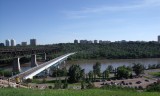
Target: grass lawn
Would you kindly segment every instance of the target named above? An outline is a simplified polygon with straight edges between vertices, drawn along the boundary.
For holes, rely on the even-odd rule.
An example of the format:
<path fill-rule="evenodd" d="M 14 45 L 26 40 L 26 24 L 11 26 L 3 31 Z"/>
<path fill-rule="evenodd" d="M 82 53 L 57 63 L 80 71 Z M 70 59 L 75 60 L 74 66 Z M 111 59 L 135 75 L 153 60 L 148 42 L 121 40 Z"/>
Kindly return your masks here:
<path fill-rule="evenodd" d="M 155 76 L 157 77 L 160 77 L 160 72 L 153 72 L 149 74 Z"/>
<path fill-rule="evenodd" d="M 21 89 L 7 88 L 4 88 L 0 89 L 0 96 L 159 96 L 160 93 L 156 92 L 144 92 L 128 91 L 123 91 L 121 90 L 115 91 L 100 89 L 93 89 L 77 90 L 60 90 L 48 89 L 44 90 L 32 89 Z"/>

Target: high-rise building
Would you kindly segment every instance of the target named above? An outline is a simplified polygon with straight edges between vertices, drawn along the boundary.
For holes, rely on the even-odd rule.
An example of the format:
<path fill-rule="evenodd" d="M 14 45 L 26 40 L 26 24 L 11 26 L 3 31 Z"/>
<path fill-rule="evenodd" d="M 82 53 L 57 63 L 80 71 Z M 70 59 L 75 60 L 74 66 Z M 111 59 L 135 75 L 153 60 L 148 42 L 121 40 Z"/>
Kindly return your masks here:
<path fill-rule="evenodd" d="M 8 39 L 5 41 L 6 45 L 6 46 L 10 46 L 10 40 Z"/>
<path fill-rule="evenodd" d="M 97 44 L 99 42 L 96 40 L 94 40 L 94 43 Z"/>
<path fill-rule="evenodd" d="M 160 43 L 160 34 L 158 37 L 158 43 Z"/>
<path fill-rule="evenodd" d="M 22 42 L 21 45 L 23 46 L 27 46 L 27 42 Z"/>
<path fill-rule="evenodd" d="M 30 39 L 30 45 L 32 46 L 36 46 L 37 45 L 36 42 L 37 44 L 36 40 L 37 39 Z"/>
<path fill-rule="evenodd" d="M 74 42 L 76 44 L 78 44 L 78 40 L 75 39 Z"/>
<path fill-rule="evenodd" d="M 99 40 L 99 43 L 102 44 L 104 42 L 101 40 Z"/>
<path fill-rule="evenodd" d="M 13 39 L 11 39 L 11 46 L 16 46 L 16 41 Z"/>
<path fill-rule="evenodd" d="M 91 41 L 87 41 L 88 44 L 92 44 L 94 42 L 90 40 Z"/>
<path fill-rule="evenodd" d="M 86 40 L 80 40 L 80 43 L 83 44 L 87 44 L 89 42 Z"/>
<path fill-rule="evenodd" d="M 3 47 L 4 45 L 4 43 L 0 43 L 0 46 Z"/>

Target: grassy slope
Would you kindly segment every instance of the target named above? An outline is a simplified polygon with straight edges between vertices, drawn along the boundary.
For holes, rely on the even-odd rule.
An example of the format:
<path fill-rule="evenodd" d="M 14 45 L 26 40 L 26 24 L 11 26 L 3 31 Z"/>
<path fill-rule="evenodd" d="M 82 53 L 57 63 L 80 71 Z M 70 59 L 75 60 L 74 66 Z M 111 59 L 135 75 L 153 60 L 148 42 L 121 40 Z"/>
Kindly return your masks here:
<path fill-rule="evenodd" d="M 25 89 L 14 89 L 8 88 L 6 89 L 0 89 L 0 96 L 159 96 L 159 93 L 155 92 L 143 92 L 127 91 L 114 91 L 99 89 L 95 89 L 79 90 L 41 90 Z"/>
<path fill-rule="evenodd" d="M 153 72 L 151 73 L 150 74 L 157 77 L 160 77 L 160 72 Z"/>

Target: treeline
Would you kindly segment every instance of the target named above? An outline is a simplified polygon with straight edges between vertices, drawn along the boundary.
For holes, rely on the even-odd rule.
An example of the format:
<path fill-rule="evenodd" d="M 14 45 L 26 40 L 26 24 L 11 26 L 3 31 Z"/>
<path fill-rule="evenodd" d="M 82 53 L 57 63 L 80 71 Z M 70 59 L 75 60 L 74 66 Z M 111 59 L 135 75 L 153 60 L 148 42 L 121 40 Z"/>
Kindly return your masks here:
<path fill-rule="evenodd" d="M 99 62 L 95 62 L 97 63 L 93 65 L 93 71 L 92 69 L 89 73 L 85 73 L 85 69 L 83 69 L 78 65 L 74 65 L 70 66 L 68 70 L 64 68 L 60 69 L 56 68 L 58 67 L 53 67 L 51 70 L 51 75 L 52 77 L 56 77 L 56 81 L 54 82 L 58 89 L 59 88 L 64 88 L 62 85 L 65 85 L 65 87 L 66 89 L 68 85 L 69 84 L 76 83 L 80 83 L 81 85 L 81 89 L 88 88 L 95 88 L 93 82 L 98 82 L 107 80 L 118 79 L 122 79 L 127 78 L 125 79 L 132 78 L 133 78 L 132 72 L 133 72 L 137 75 L 135 76 L 140 76 L 140 74 L 142 74 L 144 70 L 144 66 L 140 64 L 134 64 L 134 66 L 132 67 L 122 66 L 115 68 L 114 69 L 112 65 L 108 66 L 102 73 L 101 70 L 101 64 Z M 66 79 L 64 80 L 63 81 L 64 84 L 62 84 L 62 82 L 62 80 L 58 77 L 62 77 Z M 110 77 L 111 72 L 115 76 Z"/>
<path fill-rule="evenodd" d="M 73 60 L 76 59 L 128 59 L 145 58 L 160 58 L 160 44 L 155 42 L 131 42 L 117 43 L 113 42 L 115 43 L 101 44 L 59 44 L 59 45 L 64 53 L 71 52 L 78 52 L 75 55 L 70 57 L 69 59 Z"/>
<path fill-rule="evenodd" d="M 47 56 L 47 60 L 50 60 L 56 57 L 66 53 L 72 52 L 76 52 L 78 53 L 68 58 L 71 60 L 80 59 L 129 59 L 146 58 L 160 58 L 160 43 L 154 42 L 135 42 L 131 41 L 129 42 L 114 42 L 106 44 L 81 44 L 65 43 L 57 44 L 53 45 L 41 46 L 36 46 L 36 48 L 40 48 L 42 47 L 45 49 Z M 2 54 L 0 54 L 0 64 L 9 64 L 11 63 L 11 59 L 13 59 L 13 55 L 12 57 L 8 57 L 8 55 Z M 53 48 L 55 48 L 55 45 L 58 50 L 59 48 L 59 51 L 55 53 L 56 52 L 50 52 L 49 50 Z"/>
<path fill-rule="evenodd" d="M 10 58 L 6 59 L 2 59 L 0 60 L 0 64 L 9 64 L 12 65 L 13 63 L 14 58 Z M 21 57 L 20 62 L 21 64 L 26 63 L 30 61 L 31 61 L 31 57 Z M 5 66 L 7 65 L 3 65 Z"/>

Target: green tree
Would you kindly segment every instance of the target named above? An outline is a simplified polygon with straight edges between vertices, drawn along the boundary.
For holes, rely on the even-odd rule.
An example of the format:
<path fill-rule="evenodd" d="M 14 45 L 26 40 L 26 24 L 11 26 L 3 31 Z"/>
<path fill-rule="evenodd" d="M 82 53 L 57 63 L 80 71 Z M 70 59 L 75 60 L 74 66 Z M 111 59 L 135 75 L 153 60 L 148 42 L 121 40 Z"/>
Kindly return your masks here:
<path fill-rule="evenodd" d="M 133 68 L 133 70 L 137 76 L 138 76 L 143 73 L 144 69 L 144 66 L 139 63 L 135 64 L 134 64 L 132 68 Z"/>
<path fill-rule="evenodd" d="M 117 78 L 128 78 L 130 75 L 130 71 L 127 67 L 123 66 L 121 66 L 117 68 L 117 76 L 116 74 Z"/>
<path fill-rule="evenodd" d="M 85 88 L 84 84 L 85 84 L 84 80 L 82 80 L 81 83 L 81 89 L 84 89 Z"/>
<path fill-rule="evenodd" d="M 63 85 L 64 90 L 65 89 L 68 88 L 68 84 L 67 79 L 66 77 Z"/>
<path fill-rule="evenodd" d="M 113 66 L 112 65 L 108 65 L 107 70 L 110 72 L 114 71 L 113 70 Z"/>
<path fill-rule="evenodd" d="M 96 62 L 95 66 L 94 64 L 93 67 L 94 79 L 96 78 L 96 75 L 100 77 L 101 75 L 101 66 L 100 62 Z"/>
<path fill-rule="evenodd" d="M 93 71 L 91 71 L 88 73 L 89 79 L 89 81 L 93 80 L 93 74 L 94 76 Z"/>
<path fill-rule="evenodd" d="M 103 73 L 105 79 L 108 79 L 109 77 L 109 70 L 107 68 Z"/>
<path fill-rule="evenodd" d="M 70 83 L 74 83 L 79 82 L 82 77 L 81 68 L 79 65 L 72 65 L 69 69 L 68 76 L 70 77 L 68 79 Z"/>

